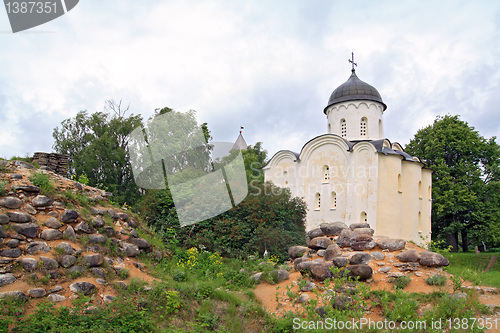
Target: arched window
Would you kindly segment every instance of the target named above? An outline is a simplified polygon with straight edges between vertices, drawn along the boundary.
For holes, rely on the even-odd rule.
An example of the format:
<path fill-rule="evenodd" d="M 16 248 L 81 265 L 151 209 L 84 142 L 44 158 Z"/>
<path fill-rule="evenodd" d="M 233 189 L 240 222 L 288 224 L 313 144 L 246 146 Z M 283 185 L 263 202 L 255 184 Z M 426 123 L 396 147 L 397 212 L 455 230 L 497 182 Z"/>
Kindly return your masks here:
<path fill-rule="evenodd" d="M 423 232 L 422 227 L 422 223 L 421 212 L 418 212 L 418 230 L 421 234 L 422 230 Z"/>
<path fill-rule="evenodd" d="M 367 119 L 366 117 L 362 117 L 360 123 L 360 136 L 367 136 Z"/>
<path fill-rule="evenodd" d="M 402 192 L 402 183 L 401 174 L 398 174 L 398 191 L 401 192 Z"/>
<path fill-rule="evenodd" d="M 337 195 L 335 191 L 334 191 L 332 192 L 331 193 L 331 209 L 336 209 L 337 203 Z"/>
<path fill-rule="evenodd" d="M 331 124 L 328 124 L 328 134 L 331 134 Z"/>
<path fill-rule="evenodd" d="M 346 121 L 345 119 L 341 119 L 340 123 L 341 125 L 341 137 L 346 137 Z"/>
<path fill-rule="evenodd" d="M 329 167 L 328 165 L 324 165 L 322 168 L 322 181 L 323 183 L 327 183 L 329 181 L 330 177 L 330 172 Z"/>
<path fill-rule="evenodd" d="M 418 186 L 419 199 L 422 199 L 422 183 L 423 182 L 419 181 Z"/>
<path fill-rule="evenodd" d="M 379 137 L 382 138 L 383 138 L 383 132 L 382 121 L 383 120 L 379 119 Z"/>
<path fill-rule="evenodd" d="M 368 222 L 367 218 L 367 214 L 366 212 L 362 212 L 361 215 L 360 222 L 362 223 L 366 223 Z"/>
<path fill-rule="evenodd" d="M 286 186 L 288 185 L 288 175 L 287 171 L 284 171 L 283 174 L 283 185 Z"/>
<path fill-rule="evenodd" d="M 319 210 L 321 206 L 321 197 L 320 193 L 316 193 L 315 196 L 315 210 Z"/>
<path fill-rule="evenodd" d="M 430 185 L 428 188 L 428 196 L 429 200 L 432 200 L 432 190 Z"/>

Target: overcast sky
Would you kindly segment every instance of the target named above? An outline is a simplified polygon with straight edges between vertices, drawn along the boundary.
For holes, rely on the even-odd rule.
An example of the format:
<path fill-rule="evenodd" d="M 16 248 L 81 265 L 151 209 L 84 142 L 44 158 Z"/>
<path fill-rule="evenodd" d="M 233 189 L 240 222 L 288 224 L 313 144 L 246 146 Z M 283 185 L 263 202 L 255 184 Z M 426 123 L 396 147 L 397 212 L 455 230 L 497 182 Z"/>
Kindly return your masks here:
<path fill-rule="evenodd" d="M 0 157 L 25 156 L 36 151 L 52 151 L 52 131 L 63 120 L 75 116 L 80 110 L 102 111 L 106 100 L 114 99 L 130 105 L 130 112 L 148 117 L 158 108 L 167 106 L 180 111 L 195 109 L 199 123 L 207 122 L 215 141 L 236 141 L 240 125 L 245 127 L 243 134 L 249 145 L 261 140 L 271 156 L 280 149 L 299 151 L 308 140 L 327 131 L 327 122 L 323 110 L 333 90 L 348 79 L 350 73 L 349 56 L 354 50 L 358 77 L 377 88 L 388 107 L 384 114 L 384 135 L 393 142 L 408 143 L 418 129 L 431 124 L 437 115 L 458 114 L 485 137 L 500 136 L 500 1 L 320 1 L 316 0 L 256 1 L 168 1 L 82 0 L 73 10 L 51 22 L 26 31 L 12 34 L 5 9 L 0 7 Z"/>

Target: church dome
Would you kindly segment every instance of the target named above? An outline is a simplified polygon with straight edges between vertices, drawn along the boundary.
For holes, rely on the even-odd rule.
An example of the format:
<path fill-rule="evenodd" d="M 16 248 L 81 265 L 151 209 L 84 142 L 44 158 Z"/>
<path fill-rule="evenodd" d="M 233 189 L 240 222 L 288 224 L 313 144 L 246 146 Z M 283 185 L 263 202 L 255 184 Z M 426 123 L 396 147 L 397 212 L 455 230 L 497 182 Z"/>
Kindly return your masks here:
<path fill-rule="evenodd" d="M 334 104 L 347 101 L 360 100 L 368 100 L 375 101 L 383 105 L 383 110 L 385 111 L 387 107 L 383 101 L 379 92 L 372 86 L 360 80 L 357 76 L 353 68 L 350 78 L 348 80 L 333 91 L 329 99 L 327 107 L 324 109 L 324 113 L 326 113 L 326 109 L 330 106 Z"/>

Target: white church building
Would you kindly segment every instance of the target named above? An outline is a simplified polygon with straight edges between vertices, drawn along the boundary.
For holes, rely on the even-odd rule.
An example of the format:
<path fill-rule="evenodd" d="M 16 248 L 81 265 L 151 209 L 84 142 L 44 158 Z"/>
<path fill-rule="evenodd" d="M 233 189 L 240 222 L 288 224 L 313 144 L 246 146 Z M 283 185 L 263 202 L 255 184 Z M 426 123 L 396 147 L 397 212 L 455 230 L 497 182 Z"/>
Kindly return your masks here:
<path fill-rule="evenodd" d="M 423 239 L 430 240 L 431 228 L 431 178 L 432 170 L 425 168 L 420 160 L 407 154 L 399 144 L 384 137 L 383 114 L 387 107 L 377 90 L 357 77 L 354 67 L 355 63 L 351 61 L 353 65 L 352 73 L 348 80 L 333 91 L 323 112 L 327 118 L 327 132 L 308 141 L 298 153 L 287 150 L 281 150 L 272 157 L 264 168 L 265 181 L 270 181 L 279 186 L 289 188 L 293 196 L 302 197 L 308 207 L 306 231 L 313 229 L 325 222 L 343 222 L 348 225 L 359 222 L 367 222 L 375 231 L 375 235 L 410 240 L 420 244 Z"/>

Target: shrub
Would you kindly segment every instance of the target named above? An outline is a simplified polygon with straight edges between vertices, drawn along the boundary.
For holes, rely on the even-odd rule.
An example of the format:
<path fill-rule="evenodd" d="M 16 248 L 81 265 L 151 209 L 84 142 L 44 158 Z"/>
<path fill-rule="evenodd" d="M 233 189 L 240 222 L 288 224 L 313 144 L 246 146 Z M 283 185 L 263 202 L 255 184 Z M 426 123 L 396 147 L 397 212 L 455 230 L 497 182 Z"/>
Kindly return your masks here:
<path fill-rule="evenodd" d="M 41 191 L 42 194 L 48 196 L 54 194 L 55 189 L 53 183 L 48 176 L 48 175 L 38 172 L 33 175 L 30 179 L 34 185 L 40 187 Z"/>
<path fill-rule="evenodd" d="M 0 196 L 5 196 L 7 193 L 7 182 L 3 181 L 0 181 Z"/>
<path fill-rule="evenodd" d="M 394 284 L 395 289 L 403 289 L 411 282 L 411 278 L 409 275 L 405 275 L 405 276 L 394 278 L 390 281 Z"/>
<path fill-rule="evenodd" d="M 430 285 L 444 286 L 446 284 L 447 278 L 444 276 L 440 274 L 436 274 L 424 280 Z"/>

